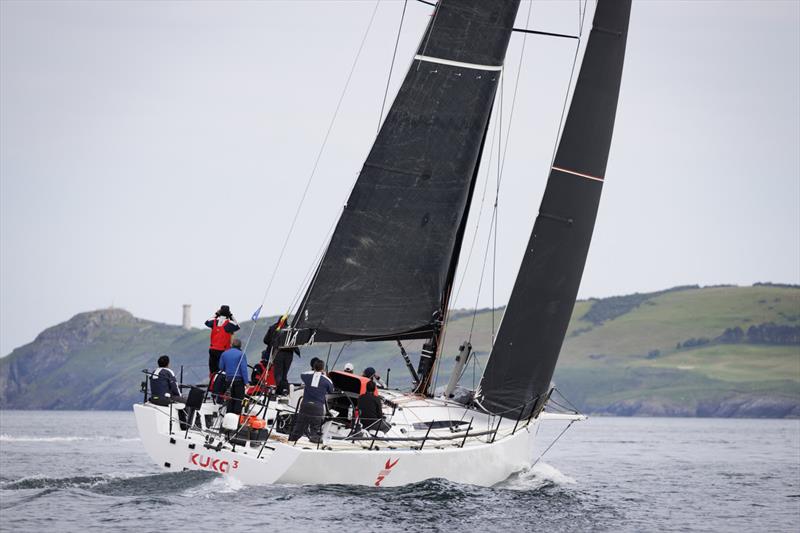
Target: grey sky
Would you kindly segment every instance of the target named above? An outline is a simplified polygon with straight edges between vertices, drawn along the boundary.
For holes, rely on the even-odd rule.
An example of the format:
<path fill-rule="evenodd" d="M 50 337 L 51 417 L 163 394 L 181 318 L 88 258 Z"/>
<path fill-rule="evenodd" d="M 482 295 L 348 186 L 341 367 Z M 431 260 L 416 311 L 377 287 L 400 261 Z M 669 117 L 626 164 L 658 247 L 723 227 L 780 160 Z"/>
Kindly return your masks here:
<path fill-rule="evenodd" d="M 0 2 L 0 11 L 0 355 L 31 340 L 40 331 L 79 312 L 115 304 L 147 319 L 179 323 L 181 303 L 193 303 L 195 326 L 223 302 L 243 319 L 258 307 L 375 2 Z M 584 297 L 654 290 L 680 284 L 751 283 L 757 281 L 800 282 L 800 10 L 799 2 L 639 2 L 634 3 L 616 130 L 597 227 L 580 294 Z M 494 302 L 500 306 L 507 299 L 541 197 L 574 48 L 574 41 L 528 36 L 514 117 L 509 112 L 523 36 L 516 34 L 507 58 L 503 123 L 512 127 L 499 202 L 499 237 Z M 402 2 L 383 0 L 265 308 L 265 312 L 278 313 L 290 305 L 340 209 L 374 137 Z M 395 92 L 432 8 L 410 1 L 389 97 Z M 491 173 L 478 238 L 456 306 L 474 306 L 496 176 Z M 577 32 L 577 2 L 535 2 L 530 27 L 569 33 Z M 493 302 L 489 277 L 477 302 L 484 307 Z M 524 25 L 529 4 L 523 1 L 517 26 Z M 473 213 L 466 240 L 468 248 L 477 215 Z M 483 181 L 479 182 L 474 205 L 479 208 Z"/>

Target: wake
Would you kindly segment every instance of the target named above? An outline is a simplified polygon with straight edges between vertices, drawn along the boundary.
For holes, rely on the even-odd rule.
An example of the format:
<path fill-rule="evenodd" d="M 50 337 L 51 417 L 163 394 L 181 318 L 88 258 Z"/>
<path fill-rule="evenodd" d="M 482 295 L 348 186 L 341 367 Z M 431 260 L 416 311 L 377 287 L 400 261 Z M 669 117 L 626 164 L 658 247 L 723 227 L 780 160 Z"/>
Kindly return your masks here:
<path fill-rule="evenodd" d="M 102 441 L 127 442 L 140 441 L 141 439 L 137 437 L 131 438 L 103 436 L 99 435 L 95 436 L 60 436 L 44 437 L 20 435 L 18 436 L 13 436 L 5 434 L 0 434 L 0 442 L 28 443 L 47 442 L 66 442 L 93 441 L 97 442 Z"/>
<path fill-rule="evenodd" d="M 7 479 L 0 481 L 0 490 L 14 491 L 19 490 L 43 490 L 48 491 L 78 489 L 86 490 L 108 496 L 132 496 L 161 494 L 165 493 L 169 494 L 193 488 L 206 483 L 217 476 L 213 473 L 198 471 L 187 471 L 176 473 L 169 472 L 147 475 L 132 476 L 124 475 L 94 475 L 63 477 L 32 476 L 14 480 Z"/>

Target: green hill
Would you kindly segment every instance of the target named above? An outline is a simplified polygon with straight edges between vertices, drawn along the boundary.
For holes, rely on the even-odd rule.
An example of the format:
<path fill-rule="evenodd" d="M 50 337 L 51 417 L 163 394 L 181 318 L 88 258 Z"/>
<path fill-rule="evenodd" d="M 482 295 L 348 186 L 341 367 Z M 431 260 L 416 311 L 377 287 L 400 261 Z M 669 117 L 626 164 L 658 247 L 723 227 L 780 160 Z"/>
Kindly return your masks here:
<path fill-rule="evenodd" d="M 660 292 L 578 301 L 554 378 L 559 391 L 586 412 L 628 415 L 720 416 L 800 416 L 800 287 L 761 284 L 750 287 L 680 287 Z M 41 333 L 32 343 L 19 348 L 0 361 L 0 407 L 10 409 L 127 409 L 138 399 L 143 367 L 152 367 L 158 354 L 169 353 L 177 370 L 183 364 L 185 381 L 203 381 L 206 371 L 208 330 L 180 328 L 139 319 L 121 309 L 107 309 L 78 315 Z M 490 351 L 492 332 L 492 310 L 453 310 L 446 332 L 445 349 L 437 380 L 439 387 L 447 382 L 459 344 L 470 338 L 477 356 L 463 376 L 462 385 L 471 386 L 479 377 Z M 293 374 L 305 369 L 313 354 L 340 368 L 347 361 L 359 368 L 374 366 L 385 378 L 390 367 L 390 385 L 403 387 L 411 382 L 394 342 L 309 347 L 293 366 Z M 246 340 L 252 329 L 253 333 L 248 352 L 251 363 L 257 359 L 264 331 L 272 319 L 265 317 L 254 328 L 251 322 L 243 323 L 241 337 Z M 422 343 L 409 341 L 405 346 L 415 362 Z M 503 309 L 494 310 L 495 327 L 501 322 Z"/>

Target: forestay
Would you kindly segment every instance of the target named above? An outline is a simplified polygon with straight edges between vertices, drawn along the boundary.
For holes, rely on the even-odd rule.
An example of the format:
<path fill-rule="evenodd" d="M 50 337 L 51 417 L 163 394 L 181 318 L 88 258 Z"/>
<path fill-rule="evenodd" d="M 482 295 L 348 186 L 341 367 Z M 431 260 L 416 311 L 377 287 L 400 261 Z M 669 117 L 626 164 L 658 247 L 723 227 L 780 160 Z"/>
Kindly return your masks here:
<path fill-rule="evenodd" d="M 353 339 L 426 338 L 433 334 L 441 323 L 457 261 L 480 156 L 519 0 L 442 0 L 437 5 L 409 70 L 362 169 L 313 280 L 294 319 L 292 334 L 285 344 Z"/>
<path fill-rule="evenodd" d="M 478 399 L 488 411 L 511 417 L 525 416 L 544 403 L 575 302 L 594 226 L 609 153 L 621 80 L 631 0 L 598 0 L 591 32 L 566 122 L 538 215 L 494 346 L 481 381 Z"/>

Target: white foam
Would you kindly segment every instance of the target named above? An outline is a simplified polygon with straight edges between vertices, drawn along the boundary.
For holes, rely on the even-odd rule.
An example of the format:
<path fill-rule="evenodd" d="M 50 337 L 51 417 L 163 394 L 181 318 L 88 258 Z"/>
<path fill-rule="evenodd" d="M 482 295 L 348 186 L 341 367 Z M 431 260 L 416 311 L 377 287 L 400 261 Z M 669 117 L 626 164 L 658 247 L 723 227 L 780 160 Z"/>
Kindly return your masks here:
<path fill-rule="evenodd" d="M 190 497 L 198 497 L 209 498 L 215 494 L 224 494 L 235 493 L 244 488 L 244 484 L 238 479 L 227 476 L 218 476 L 200 486 L 186 490 L 185 494 Z"/>
<path fill-rule="evenodd" d="M 531 468 L 518 473 L 498 485 L 497 487 L 514 490 L 536 490 L 549 485 L 554 485 L 560 486 L 576 484 L 576 482 L 573 478 L 562 473 L 556 468 L 544 462 L 539 462 Z"/>

